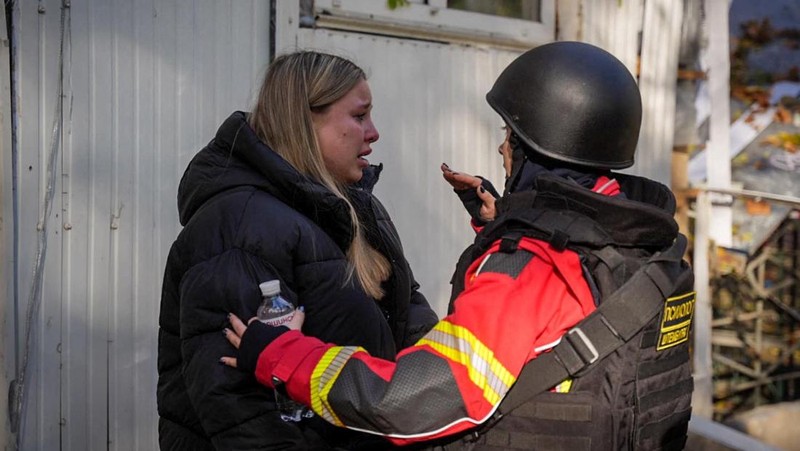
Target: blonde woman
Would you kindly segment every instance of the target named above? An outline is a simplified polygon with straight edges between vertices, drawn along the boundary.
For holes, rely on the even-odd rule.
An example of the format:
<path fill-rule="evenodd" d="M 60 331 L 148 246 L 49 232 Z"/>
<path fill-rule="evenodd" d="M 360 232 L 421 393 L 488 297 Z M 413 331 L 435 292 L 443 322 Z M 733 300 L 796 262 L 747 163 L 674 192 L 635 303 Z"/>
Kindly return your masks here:
<path fill-rule="evenodd" d="M 228 311 L 247 318 L 254 315 L 261 301 L 259 283 L 279 279 L 284 296 L 310 314 L 303 331 L 326 341 L 360 346 L 375 355 L 390 359 L 425 333 L 438 321 L 419 289 L 404 256 L 396 230 L 382 205 L 370 194 L 382 167 L 370 165 L 367 159 L 380 135 L 371 119 L 372 97 L 364 72 L 352 62 L 338 56 L 306 51 L 280 56 L 270 65 L 252 113 L 235 112 L 224 122 L 211 142 L 194 157 L 181 180 L 178 199 L 182 231 L 170 250 L 165 274 L 160 314 L 158 403 L 160 444 L 163 450 L 244 449 L 314 449 L 375 447 L 374 438 L 334 429 L 313 415 L 292 418 L 281 416 L 274 392 L 258 384 L 253 377 L 218 363 L 219 357 L 233 349 L 220 331 L 228 322 Z"/>

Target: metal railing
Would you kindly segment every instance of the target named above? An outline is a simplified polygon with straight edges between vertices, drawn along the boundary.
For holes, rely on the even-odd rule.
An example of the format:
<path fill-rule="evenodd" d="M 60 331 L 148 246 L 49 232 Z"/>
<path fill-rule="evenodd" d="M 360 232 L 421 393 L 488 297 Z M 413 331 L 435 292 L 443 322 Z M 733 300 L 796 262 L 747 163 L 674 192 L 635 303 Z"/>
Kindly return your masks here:
<path fill-rule="evenodd" d="M 694 263 L 697 293 L 697 312 L 695 320 L 694 355 L 696 389 L 695 404 L 699 414 L 721 420 L 731 415 L 760 405 L 800 398 L 800 289 L 800 214 L 800 198 L 755 191 L 701 187 L 694 192 L 696 200 L 695 220 Z M 712 245 L 707 229 L 712 202 L 726 202 L 725 195 L 732 204 L 734 198 L 752 199 L 786 205 L 792 209 L 773 233 L 753 251 L 741 273 L 714 274 L 709 266 Z"/>

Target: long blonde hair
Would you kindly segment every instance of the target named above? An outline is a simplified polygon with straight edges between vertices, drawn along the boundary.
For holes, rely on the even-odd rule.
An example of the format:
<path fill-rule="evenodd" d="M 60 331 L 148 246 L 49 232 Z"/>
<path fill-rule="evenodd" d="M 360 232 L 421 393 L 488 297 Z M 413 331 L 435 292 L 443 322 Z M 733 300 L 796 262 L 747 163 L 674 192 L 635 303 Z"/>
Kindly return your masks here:
<path fill-rule="evenodd" d="M 325 165 L 317 139 L 312 118 L 312 112 L 320 112 L 344 96 L 362 80 L 367 79 L 364 71 L 352 62 L 339 56 L 311 51 L 301 51 L 277 57 L 268 68 L 255 105 L 249 119 L 249 123 L 259 137 L 301 173 L 319 182 L 347 204 L 353 226 L 353 239 L 347 252 L 348 268 L 345 280 L 349 281 L 355 275 L 367 294 L 376 299 L 380 299 L 385 295 L 380 284 L 390 276 L 391 267 L 387 259 L 368 244 L 364 237 L 363 228 L 352 204 L 345 195 L 346 186 L 335 179 Z"/>

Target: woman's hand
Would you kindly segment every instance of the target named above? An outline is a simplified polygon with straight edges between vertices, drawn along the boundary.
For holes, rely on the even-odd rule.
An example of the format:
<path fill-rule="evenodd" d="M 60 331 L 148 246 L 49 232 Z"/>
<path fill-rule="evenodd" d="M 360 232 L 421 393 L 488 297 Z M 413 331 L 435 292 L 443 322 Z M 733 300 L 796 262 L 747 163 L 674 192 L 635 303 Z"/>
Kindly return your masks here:
<path fill-rule="evenodd" d="M 453 189 L 458 191 L 470 189 L 475 189 L 481 186 L 483 180 L 481 178 L 464 173 L 455 172 L 449 168 L 449 167 L 445 162 L 440 167 L 444 178 L 453 188 Z"/>
<path fill-rule="evenodd" d="M 258 355 L 276 338 L 288 330 L 301 330 L 305 315 L 302 306 L 295 311 L 291 320 L 279 327 L 274 327 L 258 322 L 256 317 L 250 318 L 246 326 L 235 314 L 229 314 L 229 320 L 232 327 L 223 329 L 223 333 L 228 340 L 239 352 L 239 357 L 248 363 L 241 369 L 254 371 Z M 220 358 L 220 363 L 236 368 L 242 363 L 237 357 L 224 356 Z"/>
<path fill-rule="evenodd" d="M 483 225 L 487 222 L 494 220 L 496 216 L 495 202 L 499 195 L 491 183 L 487 180 L 477 176 L 452 171 L 446 163 L 442 163 L 441 168 L 444 179 L 451 185 L 463 204 L 465 208 L 477 225 Z"/>

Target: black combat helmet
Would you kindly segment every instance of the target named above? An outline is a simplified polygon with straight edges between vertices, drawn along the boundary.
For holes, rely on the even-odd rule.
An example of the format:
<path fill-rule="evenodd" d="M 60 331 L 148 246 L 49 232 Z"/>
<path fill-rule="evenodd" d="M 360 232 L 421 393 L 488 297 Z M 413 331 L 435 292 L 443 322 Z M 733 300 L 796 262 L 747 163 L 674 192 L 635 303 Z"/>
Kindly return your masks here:
<path fill-rule="evenodd" d="M 600 169 L 621 169 L 633 166 L 642 113 L 641 98 L 636 82 L 626 67 L 610 53 L 586 43 L 561 41 L 543 45 L 528 51 L 517 58 L 503 71 L 486 97 L 488 102 L 524 144 L 530 158 L 536 158 L 529 152 L 538 153 L 559 161 Z"/>

